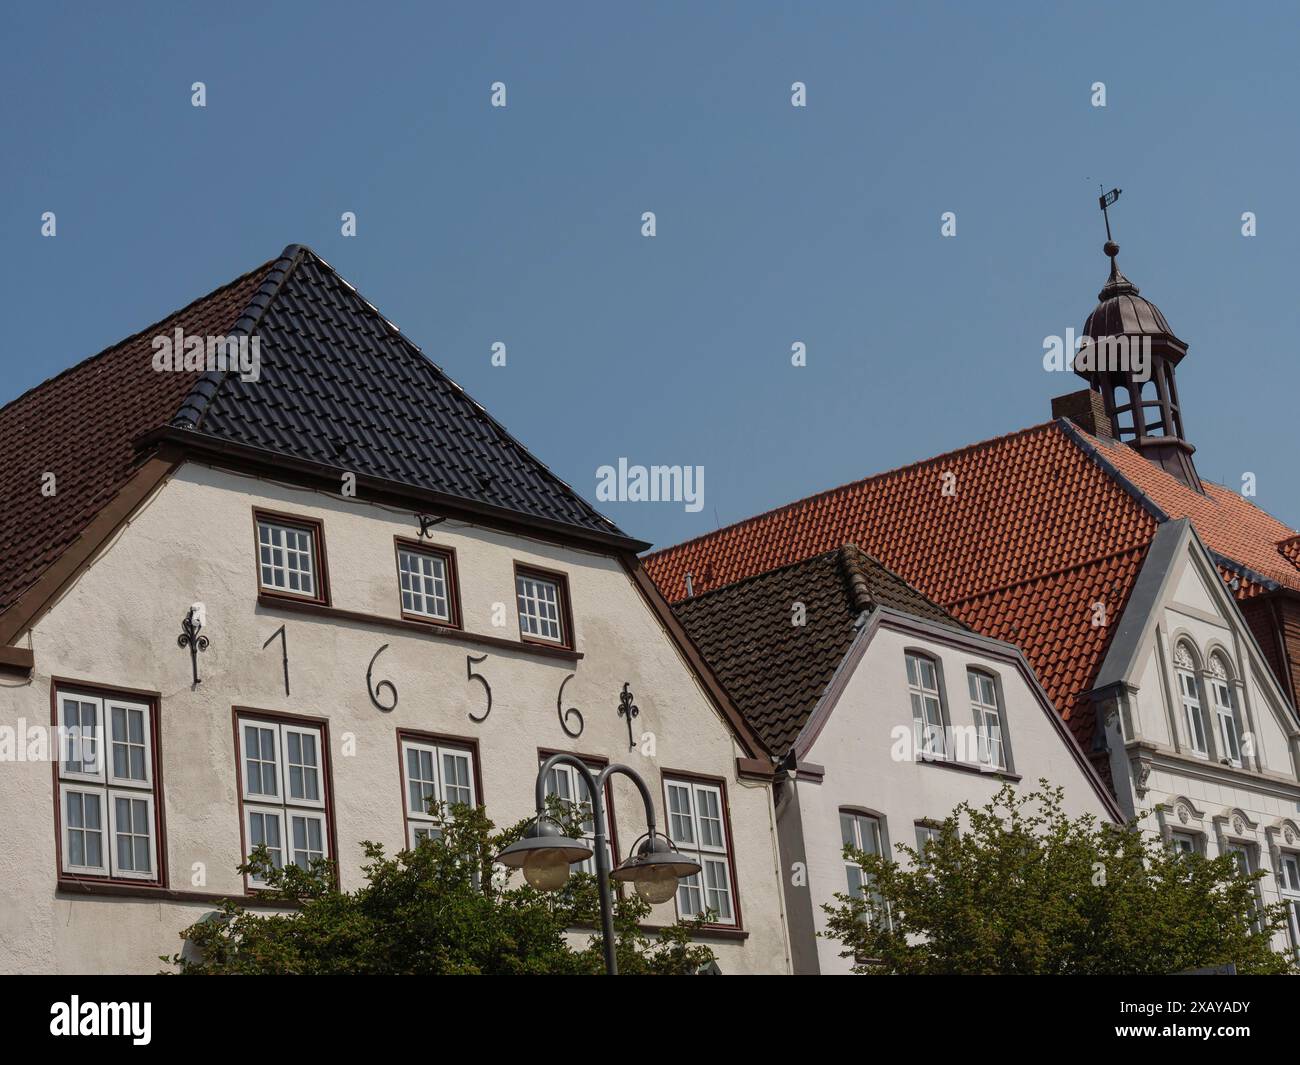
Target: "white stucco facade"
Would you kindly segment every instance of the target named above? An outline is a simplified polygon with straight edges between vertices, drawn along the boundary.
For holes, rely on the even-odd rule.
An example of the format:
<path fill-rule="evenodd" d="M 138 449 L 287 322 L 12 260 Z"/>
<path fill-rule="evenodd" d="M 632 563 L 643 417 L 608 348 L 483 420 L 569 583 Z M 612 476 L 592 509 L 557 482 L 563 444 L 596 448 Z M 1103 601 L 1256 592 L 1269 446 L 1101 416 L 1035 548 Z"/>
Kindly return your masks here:
<path fill-rule="evenodd" d="M 1107 722 L 1106 738 L 1119 801 L 1127 816 L 1140 815 L 1142 827 L 1168 841 L 1212 857 L 1231 851 L 1253 871 L 1264 870 L 1259 892 L 1266 903 L 1300 899 L 1300 756 L 1300 724 L 1202 542 L 1187 521 L 1166 523 L 1159 530 L 1099 678 L 1096 701 Z M 1300 947 L 1300 907 L 1293 907 L 1292 927 L 1275 939 L 1276 950 Z"/>
<path fill-rule="evenodd" d="M 842 855 L 841 813 L 867 819 L 858 823 L 877 827 L 882 852 L 898 857 L 894 844 L 917 845 L 916 830 L 919 823 L 942 820 L 962 801 L 982 806 L 1008 781 L 1027 791 L 1036 788 L 1041 777 L 1064 788 L 1065 811 L 1071 816 L 1091 813 L 1104 822 L 1117 820 L 1117 812 L 1042 692 L 1022 656 L 1009 645 L 878 608 L 864 626 L 794 747 L 795 768 L 782 780 L 778 802 L 796 972 L 849 973 L 853 961 L 839 957 L 840 943 L 814 934 L 826 931 L 824 907 L 849 889 L 849 873 Z M 994 682 L 1003 719 L 1002 736 L 1009 751 L 1004 772 L 978 766 L 978 749 L 954 751 L 957 757 L 929 760 L 900 757 L 898 730 L 915 735 L 906 660 L 909 651 L 935 662 L 946 723 L 957 728 L 975 725 L 966 673 L 972 669 Z M 805 874 L 796 876 L 795 863 L 803 863 Z"/>
<path fill-rule="evenodd" d="M 412 514 L 190 462 L 167 479 L 19 641 L 34 651 L 35 673 L 28 682 L 7 678 L 0 687 L 0 726 L 49 726 L 55 677 L 77 690 L 130 689 L 146 693 L 155 708 L 163 831 L 162 884 L 104 894 L 100 883 L 62 873 L 56 840 L 54 775 L 49 761 L 0 765 L 0 852 L 8 856 L 0 903 L 0 972 L 158 972 L 158 956 L 180 949 L 179 931 L 214 909 L 213 896 L 243 894 L 240 791 L 235 748 L 234 707 L 323 720 L 328 731 L 328 786 L 342 887 L 359 886 L 362 839 L 400 850 L 407 838 L 397 730 L 448 738 L 476 752 L 478 798 L 499 825 L 531 815 L 540 751 L 565 751 L 626 763 L 647 778 L 663 828 L 665 775 L 675 771 L 708 779 L 725 796 L 728 849 L 739 921 L 707 938 L 723 972 L 785 973 L 789 966 L 771 784 L 738 772 L 737 758 L 747 752 L 618 558 L 450 519 L 430 529 L 431 542 L 454 549 L 465 631 L 514 642 L 501 647 L 356 617 L 332 616 L 259 603 L 253 510 L 262 508 L 324 523 L 331 608 L 397 623 L 401 616 L 394 538 L 418 535 Z M 545 655 L 519 645 L 514 576 L 516 563 L 561 573 L 567 578 L 577 661 Z M 640 796 L 625 779 L 613 785 L 616 836 L 623 853 L 645 828 Z M 210 645 L 198 658 L 202 683 L 192 685 L 190 653 L 176 645 L 182 620 L 192 603 L 203 602 Z M 627 722 L 615 712 L 626 681 L 640 709 L 635 734 L 653 733 L 653 756 L 629 748 Z M 372 704 L 366 680 L 373 661 L 371 685 L 391 681 L 399 701 L 388 713 Z M 582 735 L 565 735 L 556 698 L 569 675 L 561 704 L 582 712 Z M 265 643 L 284 625 L 291 693 L 286 696 L 280 639 Z M 469 666 L 491 686 L 492 705 L 485 720 L 486 688 L 466 675 Z M 675 907 L 658 906 L 653 922 L 672 922 Z"/>

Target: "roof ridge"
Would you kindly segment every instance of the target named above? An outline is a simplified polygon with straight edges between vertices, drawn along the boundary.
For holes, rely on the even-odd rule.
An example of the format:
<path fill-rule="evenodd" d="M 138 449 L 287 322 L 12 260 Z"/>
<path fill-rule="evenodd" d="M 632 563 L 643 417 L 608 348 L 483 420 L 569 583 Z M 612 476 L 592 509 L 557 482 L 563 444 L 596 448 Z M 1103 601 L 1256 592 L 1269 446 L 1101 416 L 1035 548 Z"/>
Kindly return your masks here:
<path fill-rule="evenodd" d="M 750 525 L 759 521 L 809 503 L 870 482 L 912 471 L 937 462 L 982 449 L 1055 426 L 1054 420 L 1027 427 L 971 444 L 831 487 L 700 535 L 648 553 L 643 557 L 648 560 L 718 536 L 723 533 Z"/>
<path fill-rule="evenodd" d="M 179 317 L 198 305 L 207 301 L 218 294 L 234 287 L 271 265 L 274 260 L 268 260 L 227 282 L 192 300 L 182 307 L 172 311 L 148 325 L 108 345 L 96 353 L 81 360 L 26 390 L 15 398 L 0 406 L 0 414 L 21 402 L 28 397 L 92 362 L 103 357 L 127 344 L 155 331 L 164 323 Z"/>
<path fill-rule="evenodd" d="M 720 593 L 733 590 L 743 585 L 787 571 L 817 561 L 839 555 L 847 547 L 856 546 L 851 544 L 846 544 L 838 547 L 818 552 L 785 564 L 745 576 L 729 583 L 720 585 L 675 601 L 669 604 L 675 608 L 688 603 L 692 604 Z"/>
<path fill-rule="evenodd" d="M 845 563 L 860 569 L 861 559 L 865 559 L 898 584 L 949 617 L 957 625 L 965 629 L 971 629 L 967 624 L 954 616 L 949 609 L 933 597 L 926 593 L 878 558 L 854 543 L 850 543 L 843 546 L 840 550 Z M 872 594 L 868 583 L 865 595 L 868 609 L 880 604 Z M 866 573 L 860 573 L 853 576 L 866 583 Z M 851 588 L 851 594 L 856 594 L 856 589 Z"/>
<path fill-rule="evenodd" d="M 838 550 L 841 573 L 847 585 L 851 606 L 855 615 L 871 610 L 877 603 L 872 594 L 863 564 L 863 559 L 869 556 L 854 544 L 846 544 Z"/>
<path fill-rule="evenodd" d="M 291 244 L 286 247 L 278 258 L 272 261 L 266 276 L 230 329 L 229 335 L 246 335 L 250 337 L 283 285 L 305 254 L 314 254 L 305 245 Z M 232 371 L 228 370 L 208 370 L 201 374 L 171 420 L 173 426 L 191 429 L 199 427 L 212 402 Z"/>

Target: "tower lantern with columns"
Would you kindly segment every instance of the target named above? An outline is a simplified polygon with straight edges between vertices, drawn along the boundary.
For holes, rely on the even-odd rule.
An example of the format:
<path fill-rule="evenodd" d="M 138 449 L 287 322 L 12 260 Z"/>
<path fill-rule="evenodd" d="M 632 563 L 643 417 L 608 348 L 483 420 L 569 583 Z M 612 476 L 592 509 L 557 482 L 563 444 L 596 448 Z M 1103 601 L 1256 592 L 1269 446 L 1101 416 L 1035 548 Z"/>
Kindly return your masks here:
<path fill-rule="evenodd" d="M 1116 261 L 1120 245 L 1109 239 L 1103 249 L 1112 262 L 1109 277 L 1098 297 L 1099 301 L 1083 326 L 1084 347 L 1075 358 L 1075 371 L 1101 396 L 1117 440 L 1124 442 L 1198 492 L 1204 492 L 1191 457 L 1195 449 L 1186 439 L 1175 379 L 1176 368 L 1187 352 L 1187 345 L 1173 333 L 1160 309 L 1139 294 L 1139 289 L 1122 274 Z"/>

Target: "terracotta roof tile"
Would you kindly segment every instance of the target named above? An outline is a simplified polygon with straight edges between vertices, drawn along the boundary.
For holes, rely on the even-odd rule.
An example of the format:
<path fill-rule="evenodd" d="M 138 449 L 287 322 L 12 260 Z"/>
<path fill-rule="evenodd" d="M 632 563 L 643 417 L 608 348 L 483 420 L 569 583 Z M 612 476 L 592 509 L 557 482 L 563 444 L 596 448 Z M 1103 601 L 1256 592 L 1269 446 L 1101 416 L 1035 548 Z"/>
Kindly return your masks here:
<path fill-rule="evenodd" d="M 1152 536 L 1161 518 L 1189 517 L 1206 544 L 1220 556 L 1220 570 L 1242 599 L 1270 589 L 1269 581 L 1300 590 L 1300 537 L 1238 494 L 1213 484 L 1202 497 L 1126 446 L 1088 436 L 1067 422 L 1052 422 L 824 492 L 648 556 L 645 567 L 671 602 L 683 598 L 687 572 L 699 593 L 845 542 L 854 542 L 978 632 L 1019 644 L 1086 751 L 1092 741 L 1092 715 L 1078 697 L 1090 688 L 1103 660 L 1113 625 L 1093 626 L 1093 603 L 1106 603 L 1107 621 L 1119 619 Z"/>

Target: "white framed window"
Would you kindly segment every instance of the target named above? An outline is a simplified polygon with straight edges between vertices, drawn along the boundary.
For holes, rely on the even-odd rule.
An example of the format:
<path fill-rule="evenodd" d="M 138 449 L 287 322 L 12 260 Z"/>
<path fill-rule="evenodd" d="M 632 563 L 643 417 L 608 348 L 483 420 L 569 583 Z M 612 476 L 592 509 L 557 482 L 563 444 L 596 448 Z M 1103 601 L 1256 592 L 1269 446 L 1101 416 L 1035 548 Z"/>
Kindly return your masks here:
<path fill-rule="evenodd" d="M 108 876 L 106 794 L 105 790 L 82 787 L 71 783 L 60 784 L 60 799 L 62 842 L 62 866 L 64 871 L 79 874 Z"/>
<path fill-rule="evenodd" d="M 565 630 L 567 591 L 562 577 L 544 574 L 520 568 L 516 570 L 517 606 L 521 636 L 566 646 L 570 636 Z"/>
<path fill-rule="evenodd" d="M 666 777 L 664 781 L 668 819 L 668 836 L 678 851 L 695 859 L 702 867 L 701 872 L 680 880 L 676 898 L 679 917 L 691 918 L 712 910 L 715 924 L 736 924 L 734 890 L 730 873 L 729 835 L 725 821 L 723 796 L 720 786 L 702 782 L 670 779 Z"/>
<path fill-rule="evenodd" d="M 1180 668 L 1176 670 L 1188 739 L 1192 750 L 1199 755 L 1207 756 L 1208 752 L 1204 716 L 1199 693 L 1199 687 L 1195 672 Z"/>
<path fill-rule="evenodd" d="M 154 879 L 153 851 L 154 798 L 151 793 L 115 788 L 108 791 L 110 835 L 113 845 L 112 865 L 115 875 L 132 878 Z"/>
<path fill-rule="evenodd" d="M 1222 759 L 1237 768 L 1242 765 L 1239 727 L 1230 683 L 1223 667 L 1216 655 L 1212 660 L 1212 674 L 1209 679 L 1209 684 L 1217 728 L 1217 738 Z"/>
<path fill-rule="evenodd" d="M 57 690 L 58 726 L 59 826 L 62 872 L 79 875 L 153 881 L 159 881 L 153 753 L 155 728 L 151 704 L 133 698 Z"/>
<path fill-rule="evenodd" d="M 934 660 L 926 656 L 908 651 L 905 655 L 908 687 L 914 726 L 914 734 L 918 750 L 931 757 L 943 757 L 945 749 L 944 736 L 944 716 L 938 678 L 938 670 Z"/>
<path fill-rule="evenodd" d="M 100 752 L 102 739 L 103 699 L 81 695 L 71 695 L 60 693 L 58 697 L 60 734 L 60 775 L 61 779 L 103 782 L 104 775 Z"/>
<path fill-rule="evenodd" d="M 478 804 L 474 772 L 474 752 L 469 748 L 414 737 L 402 736 L 400 741 L 404 803 L 408 830 L 408 845 L 415 848 L 423 839 L 440 837 L 442 825 L 452 806 L 460 804 L 472 807 Z M 430 805 L 434 803 L 444 804 L 447 809 L 445 813 L 431 812 Z"/>
<path fill-rule="evenodd" d="M 238 726 L 245 843 L 250 854 L 257 845 L 265 845 L 275 869 L 292 863 L 309 870 L 313 860 L 330 858 L 324 728 L 299 722 L 240 716 Z M 249 876 L 250 885 L 265 886 L 264 877 Z"/>
<path fill-rule="evenodd" d="M 450 550 L 407 546 L 398 543 L 397 556 L 402 612 L 415 617 L 454 625 L 457 620 L 454 581 L 454 567 Z"/>
<path fill-rule="evenodd" d="M 853 810 L 839 810 L 842 844 L 850 846 L 868 855 L 884 855 L 884 836 L 881 821 L 878 817 Z M 853 898 L 869 899 L 873 917 L 887 919 L 883 899 L 875 892 L 867 874 L 860 866 L 846 859 L 845 870 L 849 895 Z M 918 825 L 918 844 L 920 841 L 920 825 Z"/>
<path fill-rule="evenodd" d="M 145 704 L 133 704 L 109 699 L 104 703 L 108 729 L 106 766 L 108 783 L 133 787 L 148 787 L 152 780 L 152 732 L 150 720 L 150 707 Z"/>
<path fill-rule="evenodd" d="M 582 838 L 593 850 L 593 856 L 576 864 L 576 869 L 595 875 L 595 826 L 591 815 L 593 800 L 586 781 L 575 766 L 564 764 L 557 764 L 548 771 L 545 784 L 546 794 L 569 804 L 585 806 L 589 816 L 582 822 Z M 606 825 L 607 839 L 606 850 L 610 869 L 614 868 L 613 857 L 611 849 L 613 834 L 612 820 L 613 810 L 606 805 Z M 587 766 L 594 775 L 598 775 L 603 766 Z"/>
<path fill-rule="evenodd" d="M 1174 849 L 1180 852 L 1190 854 L 1200 854 L 1200 845 L 1198 836 L 1194 833 L 1179 831 L 1172 831 L 1171 836 L 1171 844 Z"/>
<path fill-rule="evenodd" d="M 1007 766 L 1003 736 L 1003 717 L 998 699 L 997 685 L 993 676 L 979 670 L 971 669 L 967 671 L 969 692 L 978 734 L 979 759 L 981 764 L 1004 770 Z"/>
<path fill-rule="evenodd" d="M 928 844 L 937 843 L 940 836 L 940 827 L 930 822 L 921 821 L 915 823 L 916 848 L 924 864 Z"/>
<path fill-rule="evenodd" d="M 1285 851 L 1281 857 L 1278 876 L 1279 889 L 1282 900 L 1287 907 L 1288 933 L 1292 948 L 1300 955 L 1300 854 Z"/>
<path fill-rule="evenodd" d="M 308 728 L 286 723 L 279 726 L 283 750 L 285 798 L 288 804 L 323 807 L 325 802 L 321 773 L 320 731 L 315 728 Z"/>
<path fill-rule="evenodd" d="M 259 579 L 261 587 L 267 590 L 315 599 L 320 597 L 319 565 L 317 539 L 319 526 L 293 524 L 260 515 L 257 520 Z"/>

